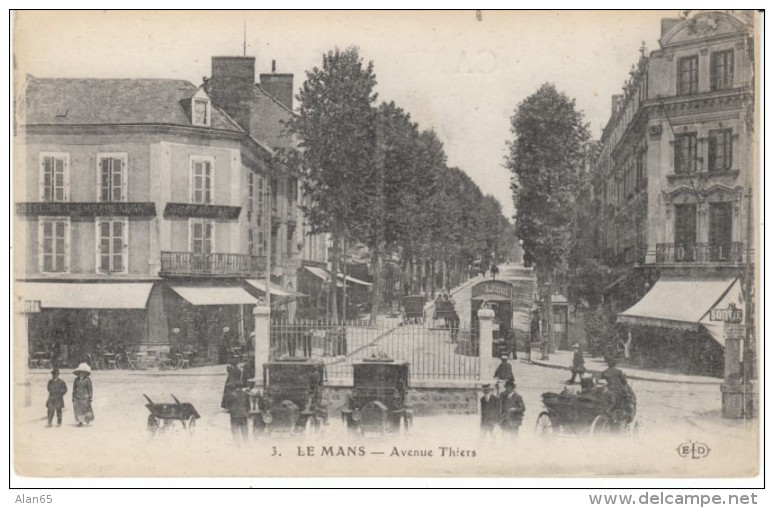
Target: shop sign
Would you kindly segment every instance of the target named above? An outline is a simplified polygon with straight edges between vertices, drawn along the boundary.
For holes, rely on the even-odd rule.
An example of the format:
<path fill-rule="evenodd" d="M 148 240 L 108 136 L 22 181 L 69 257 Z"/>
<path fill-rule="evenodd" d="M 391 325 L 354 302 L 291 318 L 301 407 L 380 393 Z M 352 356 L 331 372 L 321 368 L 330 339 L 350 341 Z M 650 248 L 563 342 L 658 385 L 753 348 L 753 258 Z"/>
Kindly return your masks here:
<path fill-rule="evenodd" d="M 728 323 L 741 323 L 743 319 L 743 310 L 736 307 L 735 303 L 729 303 L 728 308 L 713 308 L 710 312 L 710 321 L 720 321 Z"/>
<path fill-rule="evenodd" d="M 505 299 L 512 300 L 512 285 L 506 282 L 493 280 L 481 282 L 472 287 L 471 293 L 473 299 L 487 299 L 487 297 L 494 297 L 490 299 L 504 300 Z"/>
<path fill-rule="evenodd" d="M 151 202 L 26 202 L 16 204 L 16 213 L 21 216 L 27 217 L 50 216 L 68 216 L 73 218 L 82 217 L 88 218 L 114 216 L 137 217 L 152 217 L 156 216 L 155 204 Z"/>
<path fill-rule="evenodd" d="M 170 219 L 179 218 L 183 219 L 192 218 L 198 218 L 222 220 L 237 220 L 241 211 L 241 207 L 235 206 L 211 205 L 205 204 L 183 203 L 167 203 L 164 212 L 164 217 Z"/>

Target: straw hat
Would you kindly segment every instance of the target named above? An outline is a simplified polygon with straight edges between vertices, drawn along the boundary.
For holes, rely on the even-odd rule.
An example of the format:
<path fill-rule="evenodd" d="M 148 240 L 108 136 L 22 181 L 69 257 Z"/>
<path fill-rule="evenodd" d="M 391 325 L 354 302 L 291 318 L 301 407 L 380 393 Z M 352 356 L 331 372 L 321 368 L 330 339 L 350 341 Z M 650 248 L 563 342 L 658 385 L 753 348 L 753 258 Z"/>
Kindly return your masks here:
<path fill-rule="evenodd" d="M 86 374 L 90 374 L 91 373 L 91 369 L 89 365 L 85 362 L 80 364 L 79 365 L 75 370 L 73 373 L 76 375 L 80 372 L 82 372 Z"/>

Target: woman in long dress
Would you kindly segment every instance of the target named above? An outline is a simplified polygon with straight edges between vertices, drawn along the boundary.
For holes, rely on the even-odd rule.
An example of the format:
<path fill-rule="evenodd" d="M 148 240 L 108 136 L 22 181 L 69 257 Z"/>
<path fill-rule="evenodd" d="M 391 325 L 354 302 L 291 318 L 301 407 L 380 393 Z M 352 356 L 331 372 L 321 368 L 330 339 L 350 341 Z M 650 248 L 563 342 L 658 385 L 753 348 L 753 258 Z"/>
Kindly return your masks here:
<path fill-rule="evenodd" d="M 79 427 L 89 423 L 94 420 L 94 414 L 91 406 L 93 394 L 93 389 L 90 377 L 91 369 L 87 363 L 81 363 L 73 373 L 77 376 L 74 382 L 72 392 L 74 412 L 77 423 Z"/>

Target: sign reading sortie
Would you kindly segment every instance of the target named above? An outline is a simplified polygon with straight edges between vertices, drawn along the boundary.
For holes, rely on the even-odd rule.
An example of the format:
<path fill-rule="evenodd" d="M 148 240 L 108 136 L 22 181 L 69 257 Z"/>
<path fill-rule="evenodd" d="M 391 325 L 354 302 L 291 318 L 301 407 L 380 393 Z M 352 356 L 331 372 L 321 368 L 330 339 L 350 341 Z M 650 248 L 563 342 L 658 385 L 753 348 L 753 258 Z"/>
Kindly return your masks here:
<path fill-rule="evenodd" d="M 738 308 L 733 303 L 729 303 L 728 308 L 715 308 L 710 310 L 710 321 L 720 321 L 728 323 L 740 323 L 743 319 L 743 310 Z"/>
<path fill-rule="evenodd" d="M 491 281 L 484 281 L 477 284 L 471 289 L 472 298 L 480 300 L 482 299 L 491 300 L 512 300 L 513 288 L 509 282 L 493 280 Z"/>

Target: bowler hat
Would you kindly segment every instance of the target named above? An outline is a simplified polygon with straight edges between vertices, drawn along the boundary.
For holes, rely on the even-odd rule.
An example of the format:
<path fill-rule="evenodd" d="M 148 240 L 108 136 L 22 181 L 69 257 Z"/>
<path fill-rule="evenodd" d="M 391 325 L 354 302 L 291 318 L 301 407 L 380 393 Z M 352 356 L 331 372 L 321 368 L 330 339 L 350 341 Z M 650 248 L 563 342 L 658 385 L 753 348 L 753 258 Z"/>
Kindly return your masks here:
<path fill-rule="evenodd" d="M 511 380 L 507 380 L 509 381 L 506 381 L 505 386 L 507 388 L 511 387 L 515 388 L 515 382 Z"/>
<path fill-rule="evenodd" d="M 487 383 L 488 384 L 482 384 L 481 388 L 484 389 L 489 389 L 491 388 L 491 384 Z"/>
<path fill-rule="evenodd" d="M 52 374 L 59 374 L 60 372 L 58 367 L 54 367 L 51 371 Z"/>

